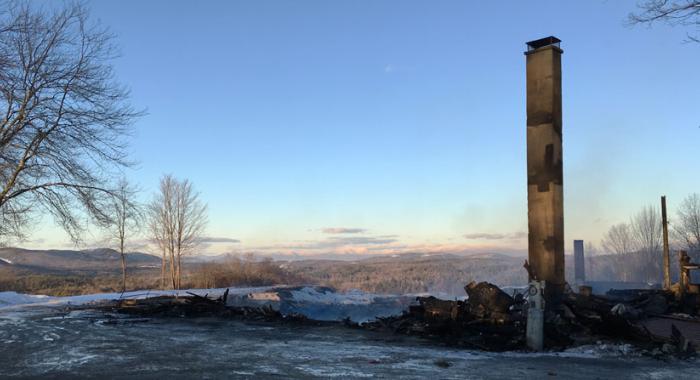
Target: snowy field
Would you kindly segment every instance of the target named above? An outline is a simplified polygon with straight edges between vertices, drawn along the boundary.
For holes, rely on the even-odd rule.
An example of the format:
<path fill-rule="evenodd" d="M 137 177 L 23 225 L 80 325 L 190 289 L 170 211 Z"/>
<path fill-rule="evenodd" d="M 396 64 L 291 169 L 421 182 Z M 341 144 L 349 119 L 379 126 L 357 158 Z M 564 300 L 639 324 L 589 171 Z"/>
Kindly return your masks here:
<path fill-rule="evenodd" d="M 358 378 L 458 378 L 462 379 L 547 378 L 574 379 L 608 378 L 623 379 L 698 379 L 699 361 L 661 361 L 644 357 L 627 345 L 607 345 L 582 347 L 558 353 L 531 354 L 518 352 L 498 354 L 439 347 L 414 338 L 391 336 L 338 326 L 314 327 L 245 322 L 207 318 L 184 319 L 168 318 L 150 320 L 112 315 L 86 310 L 70 310 L 64 306 L 117 298 L 120 294 L 111 294 L 70 297 L 43 297 L 0 292 L 0 378 Z M 331 320 L 350 316 L 364 321 L 372 312 L 389 313 L 406 305 L 410 297 L 385 297 L 356 292 L 337 294 L 326 288 L 252 288 L 231 290 L 229 303 L 267 303 L 285 312 L 305 312 Z M 159 291 L 124 294 L 129 297 L 144 297 L 168 293 Z M 211 290 L 198 290 L 198 294 L 213 294 Z"/>

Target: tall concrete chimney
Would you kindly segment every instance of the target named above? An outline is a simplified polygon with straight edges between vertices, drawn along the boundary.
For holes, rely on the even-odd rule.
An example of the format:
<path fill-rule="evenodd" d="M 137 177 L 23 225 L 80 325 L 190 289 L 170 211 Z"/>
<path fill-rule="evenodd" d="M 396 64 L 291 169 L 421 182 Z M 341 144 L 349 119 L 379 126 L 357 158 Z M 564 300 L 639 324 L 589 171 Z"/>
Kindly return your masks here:
<path fill-rule="evenodd" d="M 574 270 L 575 274 L 574 278 L 577 285 L 584 285 L 586 280 L 585 268 L 584 247 L 584 240 L 574 240 Z"/>
<path fill-rule="evenodd" d="M 528 221 L 529 235 L 528 258 L 532 276 L 541 281 L 545 281 L 544 295 L 547 309 L 554 306 L 560 299 L 565 284 L 564 265 L 563 181 L 562 158 L 562 106 L 561 83 L 561 57 L 560 40 L 551 36 L 527 43 L 526 60 L 527 86 L 527 159 L 528 181 Z"/>

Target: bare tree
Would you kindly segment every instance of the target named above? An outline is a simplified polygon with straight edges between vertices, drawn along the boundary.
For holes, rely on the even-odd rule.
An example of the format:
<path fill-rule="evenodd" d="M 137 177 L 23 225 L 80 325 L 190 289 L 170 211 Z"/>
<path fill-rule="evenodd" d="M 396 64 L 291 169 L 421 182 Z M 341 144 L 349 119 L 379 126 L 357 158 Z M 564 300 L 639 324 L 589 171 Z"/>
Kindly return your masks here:
<path fill-rule="evenodd" d="M 634 281 L 657 282 L 662 278 L 662 257 L 661 253 L 662 241 L 662 226 L 660 213 L 658 209 L 652 206 L 648 206 L 643 208 L 631 218 L 629 223 L 622 223 L 612 226 L 600 243 L 607 252 L 615 255 L 607 258 L 614 267 L 614 272 L 622 281 Z"/>
<path fill-rule="evenodd" d="M 167 281 L 166 275 L 168 262 L 169 243 L 172 239 L 169 239 L 169 232 L 167 229 L 170 224 L 167 218 L 166 212 L 169 208 L 169 201 L 165 200 L 170 198 L 166 192 L 170 188 L 163 185 L 163 180 L 161 180 L 161 187 L 160 191 L 148 205 L 147 209 L 148 215 L 148 227 L 151 239 L 158 248 L 161 254 L 161 288 L 165 289 Z"/>
<path fill-rule="evenodd" d="M 128 239 L 138 233 L 140 224 L 142 217 L 141 211 L 139 206 L 134 200 L 137 190 L 123 178 L 118 182 L 114 198 L 111 206 L 110 215 L 111 222 L 109 226 L 111 237 L 118 245 L 119 252 L 121 257 L 122 281 L 122 292 L 126 291 L 126 279 L 127 275 L 126 254 L 126 248 Z"/>
<path fill-rule="evenodd" d="M 693 193 L 686 197 L 679 206 L 677 212 L 677 220 L 672 224 L 674 235 L 680 244 L 684 245 L 689 252 L 696 252 L 700 251 L 700 195 Z"/>
<path fill-rule="evenodd" d="M 638 4 L 639 13 L 632 13 L 628 16 L 631 24 L 645 24 L 650 25 L 657 22 L 663 22 L 673 26 L 681 26 L 694 27 L 697 33 L 700 28 L 700 0 L 646 0 Z M 689 41 L 700 43 L 700 37 L 689 33 L 687 37 Z"/>
<path fill-rule="evenodd" d="M 647 252 L 651 254 L 660 252 L 662 243 L 662 227 L 660 213 L 654 206 L 646 206 L 632 217 L 630 225 L 636 251 Z"/>
<path fill-rule="evenodd" d="M 199 196 L 194 190 L 190 180 L 179 180 L 170 175 L 166 175 L 161 179 L 159 192 L 154 198 L 149 206 L 149 224 L 152 236 L 163 254 L 162 267 L 162 278 L 164 278 L 166 263 L 169 264 L 171 282 L 174 289 L 180 289 L 182 274 L 182 256 L 191 253 L 199 242 L 204 232 L 207 221 L 207 207 L 199 200 Z"/>
<path fill-rule="evenodd" d="M 631 228 L 635 249 L 634 255 L 628 256 L 628 260 L 624 264 L 627 270 L 631 270 L 636 277 L 636 281 L 656 282 L 662 280 L 662 264 L 663 260 L 661 252 L 662 242 L 662 226 L 660 213 L 658 209 L 652 206 L 646 206 L 631 218 Z"/>
<path fill-rule="evenodd" d="M 631 230 L 629 224 L 625 223 L 620 223 L 612 226 L 608 231 L 601 242 L 601 244 L 606 251 L 610 253 L 619 254 L 629 253 L 629 252 L 633 251 L 633 240 Z"/>
<path fill-rule="evenodd" d="M 621 280 L 626 281 L 630 281 L 632 277 L 632 272 L 630 263 L 632 254 L 635 250 L 634 238 L 630 224 L 626 223 L 618 223 L 610 228 L 600 243 L 606 252 L 614 254 L 610 259 L 614 268 L 596 268 L 601 269 L 614 270 Z"/>
<path fill-rule="evenodd" d="M 37 210 L 48 211 L 74 241 L 78 242 L 86 227 L 86 218 L 104 225 L 109 222 L 108 208 L 114 195 L 112 183 L 120 170 L 129 165 L 126 148 L 131 124 L 140 114 L 128 104 L 128 91 L 115 81 L 110 61 L 117 56 L 112 35 L 104 28 L 88 22 L 88 12 L 79 4 L 69 5 L 60 10 L 50 11 L 33 8 L 26 2 L 10 2 L 0 17 L 0 233 L 6 238 L 19 235 Z"/>

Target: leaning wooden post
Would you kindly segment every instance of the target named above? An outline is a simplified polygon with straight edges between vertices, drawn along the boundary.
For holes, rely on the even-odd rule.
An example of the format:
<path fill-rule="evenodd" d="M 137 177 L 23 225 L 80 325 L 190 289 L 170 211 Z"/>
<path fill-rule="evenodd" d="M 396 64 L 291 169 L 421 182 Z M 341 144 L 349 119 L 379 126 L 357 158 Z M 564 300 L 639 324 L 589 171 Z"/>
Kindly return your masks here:
<path fill-rule="evenodd" d="M 663 286 L 665 290 L 669 290 L 671 286 L 670 269 L 670 255 L 669 248 L 668 229 L 668 225 L 666 205 L 666 197 L 661 195 L 662 224 L 663 228 Z"/>

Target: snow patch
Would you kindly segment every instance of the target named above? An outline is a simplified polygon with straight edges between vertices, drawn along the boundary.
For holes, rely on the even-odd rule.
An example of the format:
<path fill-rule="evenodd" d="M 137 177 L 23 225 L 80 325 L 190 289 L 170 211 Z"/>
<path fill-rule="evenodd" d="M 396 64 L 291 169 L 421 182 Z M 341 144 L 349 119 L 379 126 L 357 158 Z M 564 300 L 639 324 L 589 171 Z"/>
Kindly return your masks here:
<path fill-rule="evenodd" d="M 30 295 L 22 294 L 11 291 L 0 292 L 0 307 L 15 305 L 30 304 L 34 303 L 45 302 L 53 298 L 48 296 L 42 295 Z"/>
<path fill-rule="evenodd" d="M 0 292 L 0 308 L 17 307 L 22 307 L 30 305 L 41 306 L 82 305 L 97 302 L 129 298 L 136 299 L 171 295 L 186 296 L 191 293 L 203 296 L 218 297 L 222 295 L 226 289 L 222 288 L 214 289 L 197 289 L 175 290 L 147 290 L 119 293 L 103 293 L 84 295 L 61 297 L 57 297 L 42 295 L 32 295 L 17 293 L 13 291 Z M 247 294 L 264 291 L 271 287 L 252 287 L 248 288 L 229 288 L 230 295 Z"/>
<path fill-rule="evenodd" d="M 312 287 L 308 286 L 296 290 L 292 290 L 291 292 L 293 300 L 297 302 L 310 302 L 333 305 L 334 304 L 369 304 L 375 301 L 375 295 L 356 290 L 352 290 L 344 293 L 338 293 L 333 289 L 325 287 Z"/>
<path fill-rule="evenodd" d="M 11 260 L 0 257 L 0 261 L 4 262 L 4 263 L 12 265 L 14 263 Z"/>
<path fill-rule="evenodd" d="M 280 301 L 280 299 L 279 295 L 275 292 L 262 292 L 260 293 L 252 293 L 248 295 L 248 299 L 255 301 L 271 301 L 275 302 Z"/>
<path fill-rule="evenodd" d="M 415 302 L 415 296 L 396 296 L 378 295 L 355 290 L 347 292 L 339 292 L 327 287 L 303 286 L 299 287 L 279 286 L 276 287 L 230 288 L 227 302 L 228 306 L 270 307 L 285 315 L 301 314 L 310 319 L 326 321 L 339 321 L 347 319 L 359 323 L 364 323 L 378 318 L 398 315 L 407 310 L 409 305 Z M 66 297 L 52 297 L 40 295 L 27 295 L 14 292 L 0 292 L 0 309 L 20 309 L 30 305 L 43 306 L 79 305 L 126 298 L 139 299 L 168 295 L 186 296 L 190 293 L 213 298 L 219 297 L 225 292 L 225 288 L 212 289 L 164 290 L 95 294 Z"/>

